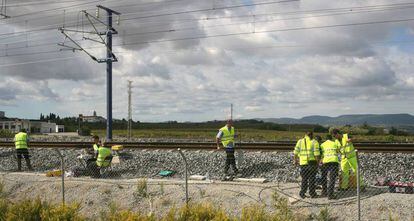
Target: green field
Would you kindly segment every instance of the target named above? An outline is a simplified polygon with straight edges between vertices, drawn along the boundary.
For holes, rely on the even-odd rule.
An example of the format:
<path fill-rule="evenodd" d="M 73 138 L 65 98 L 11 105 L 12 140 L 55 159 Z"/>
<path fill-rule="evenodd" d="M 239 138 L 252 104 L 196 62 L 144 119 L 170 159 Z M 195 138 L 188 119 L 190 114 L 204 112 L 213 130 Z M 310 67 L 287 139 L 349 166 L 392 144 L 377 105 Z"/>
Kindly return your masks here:
<path fill-rule="evenodd" d="M 210 140 L 214 141 L 218 129 L 201 129 L 195 128 L 193 129 L 134 129 L 132 132 L 132 138 L 155 138 L 178 139 L 189 139 Z M 304 132 L 290 131 L 263 130 L 257 129 L 243 129 L 237 130 L 235 131 L 240 134 L 243 141 L 279 141 L 296 140 L 300 138 L 304 135 Z M 404 136 L 382 135 L 354 135 L 353 138 L 356 141 L 376 141 L 399 142 L 414 142 L 414 136 Z M 113 137 L 127 137 L 127 130 L 113 130 Z M 102 137 L 105 137 L 105 130 L 93 130 L 91 134 L 96 134 Z M 324 138 L 326 133 L 316 133 Z"/>

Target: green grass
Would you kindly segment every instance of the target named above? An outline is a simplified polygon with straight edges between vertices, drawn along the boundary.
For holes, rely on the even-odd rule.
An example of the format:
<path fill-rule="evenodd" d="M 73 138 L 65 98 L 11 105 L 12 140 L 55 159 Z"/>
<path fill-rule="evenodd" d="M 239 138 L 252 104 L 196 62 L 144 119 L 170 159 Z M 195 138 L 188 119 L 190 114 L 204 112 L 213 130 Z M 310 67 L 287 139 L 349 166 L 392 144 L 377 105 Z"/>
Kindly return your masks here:
<path fill-rule="evenodd" d="M 218 130 L 219 129 L 210 129 L 146 129 L 138 130 L 136 129 L 132 131 L 132 138 L 156 138 L 179 139 L 201 139 L 214 141 Z M 256 129 L 243 129 L 237 130 L 235 131 L 240 134 L 243 141 L 276 141 L 297 140 L 303 136 L 305 132 L 289 131 L 264 130 Z M 399 142 L 414 141 L 414 136 L 404 136 L 382 135 L 354 135 L 353 138 L 356 141 L 378 141 Z M 127 137 L 127 130 L 113 130 L 114 137 Z M 104 137 L 105 135 L 105 130 L 93 130 L 92 133 Z M 316 133 L 324 138 L 327 133 Z"/>
<path fill-rule="evenodd" d="M 237 216 L 231 215 L 223 208 L 217 205 L 210 203 L 190 203 L 179 208 L 172 206 L 165 214 L 155 213 L 146 213 L 119 208 L 116 204 L 111 203 L 107 209 L 100 210 L 99 217 L 85 217 L 80 212 L 80 204 L 75 203 L 65 206 L 46 202 L 39 199 L 26 199 L 19 201 L 13 202 L 6 199 L 0 199 L 0 220 L 15 221 L 34 221 L 38 220 L 53 221 L 81 221 L 85 220 L 134 221 L 183 221 L 192 220 L 205 221 L 209 220 L 216 221 L 287 221 L 305 220 L 303 214 L 298 213 L 293 209 L 289 207 L 286 199 L 274 193 L 273 198 L 273 212 L 271 212 L 262 204 L 253 204 L 242 208 L 242 213 Z M 324 210 L 317 220 L 333 220 L 328 210 Z"/>

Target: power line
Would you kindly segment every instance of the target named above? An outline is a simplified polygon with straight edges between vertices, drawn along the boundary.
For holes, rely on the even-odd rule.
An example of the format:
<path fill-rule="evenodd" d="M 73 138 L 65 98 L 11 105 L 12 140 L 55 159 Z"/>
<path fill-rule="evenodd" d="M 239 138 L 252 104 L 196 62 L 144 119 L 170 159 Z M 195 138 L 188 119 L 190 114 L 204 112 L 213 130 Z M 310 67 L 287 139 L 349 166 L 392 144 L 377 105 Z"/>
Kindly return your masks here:
<path fill-rule="evenodd" d="M 46 12 L 60 10 L 69 8 L 76 7 L 89 4 L 100 2 L 102 0 L 94 0 L 84 3 L 80 3 L 67 6 L 55 8 L 48 9 L 32 12 L 27 13 L 23 14 L 18 14 L 20 15 L 11 16 L 14 18 L 22 17 L 35 14 Z"/>
<path fill-rule="evenodd" d="M 281 0 L 283 1 L 278 1 L 266 2 L 237 5 L 235 5 L 219 7 L 212 9 L 211 8 L 205 9 L 201 9 L 185 11 L 169 13 L 151 15 L 138 17 L 134 18 L 134 20 L 136 19 L 140 19 L 158 17 L 183 14 L 191 13 L 208 11 L 215 10 L 220 10 L 236 8 L 244 7 L 248 7 L 261 5 L 265 5 L 281 3 L 294 2 L 299 1 L 301 0 Z M 8 35 L 12 35 L 20 33 L 29 33 L 37 31 L 51 30 L 57 28 L 55 25 L 55 28 L 42 28 L 38 29 L 25 31 L 4 33 L 0 34 L 0 36 Z M 94 0 L 95 2 L 100 0 Z M 51 25 L 46 26 L 50 27 Z M 47 10 L 51 10 L 53 9 L 49 9 Z M 85 4 L 87 3 L 82 3 Z"/>
<path fill-rule="evenodd" d="M 55 61 L 67 60 L 76 58 L 80 58 L 82 56 L 72 56 L 70 57 L 58 58 L 48 59 L 32 61 L 16 63 L 4 64 L 0 64 L 0 67 L 6 67 L 15 66 L 31 64 L 43 63 Z"/>
<path fill-rule="evenodd" d="M 300 17 L 286 18 L 275 19 L 265 20 L 257 20 L 253 22 L 251 21 L 242 22 L 227 24 L 223 24 L 207 26 L 203 26 L 204 29 L 221 27 L 225 27 L 245 24 L 260 23 L 266 23 L 278 21 L 291 20 L 302 19 L 318 17 L 322 17 L 336 15 L 340 15 L 358 13 L 365 12 L 363 13 L 372 12 L 378 12 L 376 11 L 352 11 L 350 12 L 345 12 L 335 13 L 316 15 Z M 196 30 L 200 27 L 184 27 L 186 28 L 182 28 L 163 30 L 159 30 L 144 32 L 132 33 L 123 35 L 122 37 L 140 35 L 152 34 L 177 32 L 193 30 Z M 53 45 L 58 44 L 56 43 L 43 43 L 39 44 L 27 46 L 23 46 L 8 48 L 6 49 L 9 50 L 38 47 L 42 46 Z M 76 41 L 82 40 L 84 39 L 76 39 Z"/>
<path fill-rule="evenodd" d="M 366 10 L 364 8 L 370 8 L 375 6 L 369 6 L 362 8 L 358 11 L 353 10 L 349 10 L 342 12 L 326 14 L 306 16 L 306 17 L 283 18 L 271 20 L 271 21 L 290 20 L 306 18 L 318 17 L 322 17 L 336 15 L 342 15 L 358 13 L 365 12 L 365 13 L 382 11 L 387 10 L 394 10 L 409 9 L 413 7 L 413 6 L 400 7 L 396 8 L 389 8 Z M 270 13 L 250 15 L 246 15 L 218 17 L 198 19 L 195 20 L 205 21 L 219 19 L 223 19 L 237 17 L 258 17 L 272 15 L 281 14 L 277 12 L 275 13 Z M 192 30 L 196 28 L 179 28 L 177 29 L 159 30 L 148 32 L 137 33 L 125 35 L 125 36 L 134 35 L 138 35 L 155 33 L 172 32 L 187 30 Z M 214 27 L 227 26 L 237 25 L 238 24 L 253 23 L 252 21 L 247 21 L 249 22 L 244 22 L 231 24 L 219 25 L 208 26 L 204 26 L 204 28 Z M 302 13 L 321 11 L 322 10 L 311 10 L 309 11 L 299 11 Z M 16 41 L 18 42 L 2 43 L 5 45 L 22 42 L 27 42 L 25 41 Z M 253 22 L 258 23 L 269 22 L 267 21 L 261 21 L 257 20 Z M 286 12 L 282 14 L 297 14 L 294 12 Z M 34 46 L 48 45 L 46 44 L 39 44 Z M 326 11 L 333 11 L 336 9 L 330 9 Z M 22 34 L 27 34 L 27 32 L 22 32 Z M 19 49 L 24 47 L 16 47 Z M 11 49 L 16 49 L 14 48 L 8 48 Z M 163 25 L 158 25 L 159 27 Z M 0 39 L 3 40 L 7 38 Z M 34 40 L 30 42 L 35 42 Z M 366 11 L 360 11 L 364 10 Z"/>
<path fill-rule="evenodd" d="M 223 49 L 226 50 L 235 50 L 256 49 L 264 49 L 275 48 L 279 49 L 302 48 L 322 48 L 330 45 L 322 45 L 290 44 L 274 44 L 270 45 L 253 47 L 239 47 L 228 49 Z M 40 63 L 44 63 L 62 60 L 67 60 L 76 58 L 80 58 L 83 56 L 73 56 L 69 57 L 59 58 L 48 59 L 34 60 L 36 61 L 21 62 L 5 64 L 0 65 L 0 67 L 16 66 L 23 65 Z M 383 45 L 384 44 L 396 44 L 394 43 L 403 44 L 410 44 L 414 43 L 414 40 L 410 41 L 386 41 L 368 42 L 365 43 L 369 44 L 373 47 L 378 47 Z M 163 50 L 162 53 L 177 53 L 177 50 Z M 123 53 L 128 53 L 130 52 L 114 51 L 114 53 L 122 54 Z M 59 53 L 62 51 L 52 51 L 48 53 Z M 192 51 L 198 51 L 198 49 L 196 49 Z M 63 51 L 66 52 L 70 52 L 68 51 Z"/>
<path fill-rule="evenodd" d="M 59 4 L 71 2 L 79 2 L 79 0 L 78 0 L 58 1 L 54 0 L 56 1 L 42 1 L 21 3 L 9 4 L 5 5 L 8 7 L 15 7 L 28 6 L 37 5 L 54 4 Z"/>
<path fill-rule="evenodd" d="M 142 3 L 136 3 L 133 5 L 139 5 L 158 4 L 165 3 L 165 2 L 184 1 L 182 0 L 165 0 L 163 1 L 154 2 Z M 62 15 L 52 15 L 46 16 L 43 14 L 39 17 L 30 18 L 30 21 L 35 21 L 42 20 L 46 18 L 61 16 Z M 9 21 L 6 23 L 0 23 L 0 25 L 7 25 L 20 23 L 25 21 L 23 20 L 18 20 L 16 21 L 12 20 L 14 21 Z M 76 9 L 69 10 L 71 9 L 65 11 L 69 14 L 75 14 L 79 12 L 79 11 L 80 10 Z M 128 0 L 101 0 L 99 1 L 104 1 L 105 3 L 117 1 L 115 2 L 118 3 L 122 1 L 130 1 Z M 88 8 L 82 10 L 95 10 L 96 7 L 90 7 Z M 60 8 L 59 10 L 62 9 L 67 9 L 65 8 Z M 57 10 L 53 10 L 53 11 L 57 11 Z M 103 16 L 104 17 L 107 15 Z"/>
<path fill-rule="evenodd" d="M 282 29 L 267 30 L 263 31 L 249 32 L 244 32 L 230 33 L 213 35 L 199 36 L 194 36 L 181 38 L 171 39 L 158 40 L 138 42 L 128 43 L 123 44 L 113 45 L 114 47 L 119 46 L 135 45 L 146 44 L 159 43 L 168 42 L 181 41 L 192 40 L 212 38 L 222 37 L 226 37 L 244 35 L 250 35 L 266 33 L 279 32 L 293 31 L 306 30 L 320 29 L 331 28 L 341 27 L 360 26 L 365 25 L 382 24 L 400 22 L 414 21 L 414 18 L 408 18 L 410 19 L 389 20 L 379 21 L 363 22 L 357 23 L 339 24 L 319 26 L 306 27 L 302 27 Z M 28 55 L 39 54 L 56 53 L 60 51 L 45 51 L 43 52 L 37 52 L 17 54 L 7 55 L 0 56 L 1 57 L 6 57 L 17 56 Z M 101 47 L 86 47 L 83 49 L 90 49 L 99 48 Z"/>

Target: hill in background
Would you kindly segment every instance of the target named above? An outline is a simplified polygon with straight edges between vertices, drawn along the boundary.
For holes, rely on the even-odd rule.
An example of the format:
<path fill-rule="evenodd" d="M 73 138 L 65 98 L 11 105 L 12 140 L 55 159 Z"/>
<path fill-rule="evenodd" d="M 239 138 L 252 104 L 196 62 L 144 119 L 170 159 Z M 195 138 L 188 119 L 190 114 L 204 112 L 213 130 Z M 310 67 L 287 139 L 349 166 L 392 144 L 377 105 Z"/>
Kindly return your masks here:
<path fill-rule="evenodd" d="M 383 126 L 387 127 L 396 126 L 402 127 L 407 126 L 414 126 L 414 116 L 409 114 L 360 114 L 356 115 L 343 115 L 335 117 L 323 116 L 313 115 L 315 116 L 307 116 L 299 119 L 291 118 L 260 118 L 256 120 L 263 120 L 261 121 L 282 124 L 317 124 L 326 126 L 337 125 L 359 125 L 366 124 L 378 126 Z"/>

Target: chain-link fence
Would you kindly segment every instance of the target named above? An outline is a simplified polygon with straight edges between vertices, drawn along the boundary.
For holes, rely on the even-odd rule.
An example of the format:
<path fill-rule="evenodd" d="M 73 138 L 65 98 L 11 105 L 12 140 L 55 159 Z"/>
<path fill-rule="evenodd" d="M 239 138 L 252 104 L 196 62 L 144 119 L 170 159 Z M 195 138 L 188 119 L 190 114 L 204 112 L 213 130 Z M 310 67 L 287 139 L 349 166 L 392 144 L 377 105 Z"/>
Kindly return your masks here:
<path fill-rule="evenodd" d="M 302 215 L 303 219 L 314 218 L 323 210 L 327 208 L 331 216 L 344 220 L 379 220 L 394 217 L 404 220 L 411 220 L 414 215 L 414 195 L 408 184 L 414 181 L 414 154 L 384 153 L 359 153 L 359 165 L 360 176 L 350 167 L 346 178 L 347 183 L 342 185 L 343 190 L 339 190 L 344 179 L 343 165 L 339 163 L 328 167 L 316 164 L 307 168 L 294 165 L 291 152 L 236 150 L 235 155 L 237 171 L 232 167 L 225 173 L 227 153 L 221 150 L 166 150 L 126 149 L 114 151 L 106 166 L 98 167 L 93 156 L 83 149 L 69 149 L 35 148 L 29 149 L 30 161 L 33 170 L 29 172 L 23 157 L 22 162 L 22 172 L 17 172 L 17 160 L 15 150 L 10 148 L 2 148 L 0 152 L 0 165 L 1 177 L 11 198 L 38 197 L 50 201 L 70 203 L 76 202 L 81 204 L 81 211 L 89 216 L 98 216 L 101 210 L 109 209 L 114 206 L 150 213 L 167 213 L 172 206 L 184 206 L 186 202 L 195 203 L 207 202 L 224 209 L 230 214 L 238 216 L 246 206 L 259 205 L 270 211 L 274 210 L 275 200 L 286 199 L 288 207 L 294 212 Z M 309 181 L 304 197 L 301 193 L 303 178 Z"/>

